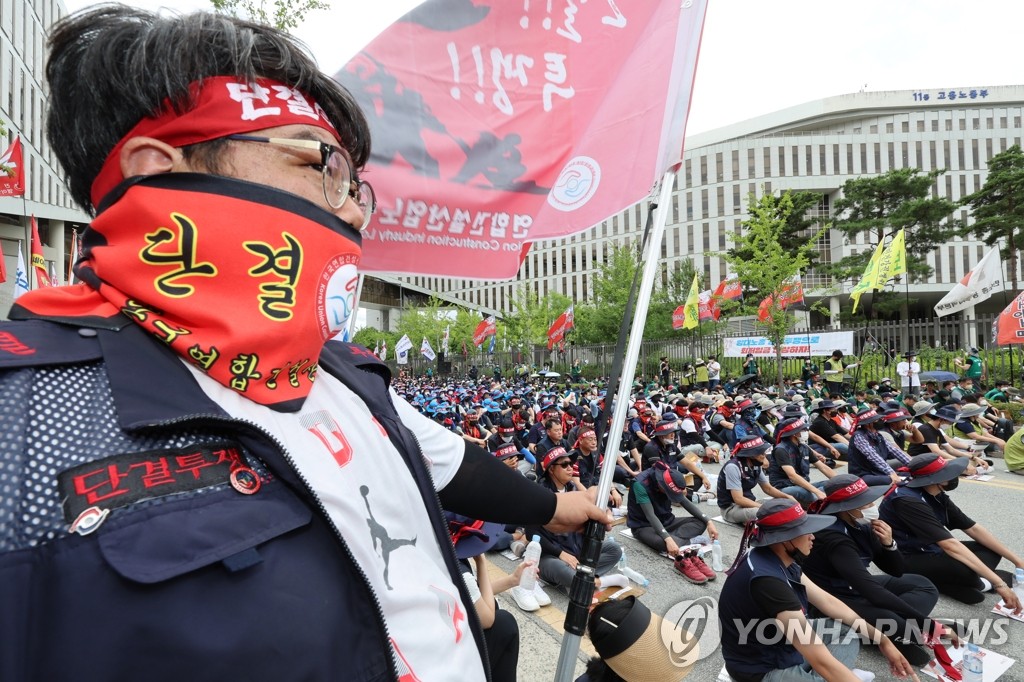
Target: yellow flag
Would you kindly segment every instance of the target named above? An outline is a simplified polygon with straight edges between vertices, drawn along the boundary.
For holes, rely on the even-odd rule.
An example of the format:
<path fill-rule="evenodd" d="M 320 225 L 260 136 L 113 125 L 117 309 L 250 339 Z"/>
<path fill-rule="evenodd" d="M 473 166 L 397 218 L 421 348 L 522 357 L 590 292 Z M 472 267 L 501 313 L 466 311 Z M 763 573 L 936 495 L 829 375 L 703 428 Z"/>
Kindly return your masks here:
<path fill-rule="evenodd" d="M 902 228 L 895 236 L 890 244 L 889 250 L 891 254 L 888 273 L 887 280 L 908 272 L 906 255 L 904 230 Z"/>
<path fill-rule="evenodd" d="M 876 276 L 884 249 L 881 241 L 876 248 L 864 272 L 860 281 L 854 287 L 851 292 L 851 298 L 854 302 L 852 312 L 855 313 L 858 306 L 861 295 L 875 288 Z"/>
<path fill-rule="evenodd" d="M 699 294 L 700 290 L 698 276 L 695 274 L 690 290 L 684 305 L 684 329 L 692 329 L 699 327 Z"/>

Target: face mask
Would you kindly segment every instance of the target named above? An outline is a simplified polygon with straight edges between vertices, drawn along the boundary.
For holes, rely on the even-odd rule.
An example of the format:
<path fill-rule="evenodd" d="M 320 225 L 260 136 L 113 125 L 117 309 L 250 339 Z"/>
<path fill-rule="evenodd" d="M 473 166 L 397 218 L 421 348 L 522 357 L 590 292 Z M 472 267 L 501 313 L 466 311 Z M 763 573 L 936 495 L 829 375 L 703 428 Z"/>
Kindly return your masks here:
<path fill-rule="evenodd" d="M 954 478 L 942 484 L 945 491 L 950 491 L 955 490 L 959 484 L 959 478 Z"/>
<path fill-rule="evenodd" d="M 753 419 L 757 419 L 761 416 L 762 412 L 763 411 L 759 409 L 755 409 L 754 412 Z"/>
<path fill-rule="evenodd" d="M 808 557 L 808 555 L 804 553 L 797 549 L 794 544 L 791 549 L 787 549 L 787 553 L 793 561 L 795 563 L 799 566 L 802 566 Z"/>
<path fill-rule="evenodd" d="M 513 435 L 501 435 L 501 438 L 502 442 L 507 443 L 512 441 L 513 437 Z"/>
<path fill-rule="evenodd" d="M 799 439 L 801 444 L 807 444 L 809 441 L 809 432 L 805 431 L 804 431 L 799 434 Z"/>
<path fill-rule="evenodd" d="M 18 303 L 42 315 L 72 317 L 81 315 L 111 317 L 120 312 L 213 379 L 258 403 L 284 410 L 297 410 L 313 386 L 321 346 L 336 333 L 345 334 L 353 303 L 361 250 L 361 238 L 351 225 L 311 203 L 268 187 L 253 192 L 250 182 L 193 173 L 169 173 L 126 181 L 103 200 L 107 202 L 84 235 L 84 253 L 75 270 L 86 284 L 71 288 L 42 289 Z M 32 302 L 38 299 L 43 309 L 33 310 Z"/>

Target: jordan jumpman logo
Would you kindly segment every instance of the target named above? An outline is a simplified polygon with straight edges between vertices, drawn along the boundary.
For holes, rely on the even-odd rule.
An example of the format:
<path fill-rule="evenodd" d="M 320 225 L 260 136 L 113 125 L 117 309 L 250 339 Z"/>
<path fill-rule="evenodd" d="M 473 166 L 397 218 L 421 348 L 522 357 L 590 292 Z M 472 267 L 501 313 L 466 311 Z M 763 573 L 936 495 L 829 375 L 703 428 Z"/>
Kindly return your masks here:
<path fill-rule="evenodd" d="M 383 578 L 388 591 L 393 589 L 388 580 L 390 552 L 402 546 L 415 545 L 416 537 L 410 539 L 392 539 L 389 535 L 386 528 L 376 521 L 370 508 L 368 499 L 369 489 L 364 485 L 360 487 L 360 492 L 366 505 L 369 516 L 367 522 L 375 550 L 380 544 L 380 554 L 384 562 Z"/>

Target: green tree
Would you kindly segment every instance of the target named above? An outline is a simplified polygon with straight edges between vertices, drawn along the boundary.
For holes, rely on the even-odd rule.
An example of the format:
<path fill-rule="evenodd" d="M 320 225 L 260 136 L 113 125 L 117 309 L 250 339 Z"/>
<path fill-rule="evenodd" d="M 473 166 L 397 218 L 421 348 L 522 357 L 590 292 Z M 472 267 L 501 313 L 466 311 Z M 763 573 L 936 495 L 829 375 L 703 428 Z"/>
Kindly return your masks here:
<path fill-rule="evenodd" d="M 578 336 L 580 343 L 607 343 L 617 339 L 633 278 L 637 268 L 637 252 L 627 241 L 626 245 L 614 245 L 609 257 L 593 280 L 593 296 L 591 301 L 584 305 L 577 305 L 574 311 Z"/>
<path fill-rule="evenodd" d="M 833 226 L 851 240 L 864 233 L 869 244 L 876 244 L 889 235 L 905 228 L 908 272 L 913 281 L 928 278 L 932 271 L 926 260 L 927 254 L 956 234 L 958 225 L 951 217 L 957 205 L 943 197 L 931 197 L 930 193 L 937 179 L 946 170 L 937 170 L 924 173 L 917 169 L 895 169 L 882 175 L 857 178 L 846 181 L 842 187 L 843 197 L 835 202 Z M 832 275 L 839 280 L 859 280 L 873 252 L 873 248 L 866 248 L 860 253 L 842 258 L 830 268 Z"/>
<path fill-rule="evenodd" d="M 792 250 L 784 248 L 780 240 L 794 207 L 791 194 L 786 192 L 778 197 L 767 193 L 759 199 L 751 195 L 748 204 L 748 217 L 741 225 L 741 233 L 730 237 L 736 246 L 724 256 L 731 270 L 747 288 L 758 293 L 753 296 L 745 296 L 744 301 L 736 306 L 741 314 L 757 315 L 761 300 L 770 295 L 774 299 L 768 309 L 769 315 L 766 321 L 758 319 L 756 324 L 776 348 L 777 384 L 782 387 L 782 350 L 784 338 L 795 322 L 795 315 L 787 308 L 783 308 L 779 302 L 786 287 L 809 263 L 808 254 L 826 227 Z M 756 254 L 751 258 L 740 257 L 743 253 Z"/>
<path fill-rule="evenodd" d="M 513 313 L 503 323 L 507 340 L 512 347 L 525 348 L 547 342 L 547 331 L 550 326 L 572 303 L 570 298 L 554 291 L 543 297 L 539 296 L 536 290 L 523 285 L 517 291 L 513 301 Z"/>
<path fill-rule="evenodd" d="M 452 315 L 451 304 L 432 296 L 425 306 L 415 307 L 408 303 L 397 326 L 397 338 L 407 334 L 413 345 L 413 351 L 417 352 L 424 337 L 427 338 L 435 351 L 441 351 L 441 342 L 445 328 L 452 324 Z M 393 349 L 393 345 L 389 343 L 389 349 Z"/>
<path fill-rule="evenodd" d="M 821 234 L 818 230 L 819 218 L 809 212 L 818 207 L 822 200 L 822 194 L 818 192 L 804 191 L 789 192 L 792 202 L 793 209 L 785 218 L 785 222 L 780 233 L 779 242 L 784 250 L 793 252 L 808 242 L 809 236 L 816 233 Z M 814 268 L 819 258 L 819 252 L 815 248 L 807 251 L 808 268 Z M 730 250 L 737 258 L 751 259 L 755 255 L 748 250 L 737 251 L 737 246 Z"/>
<path fill-rule="evenodd" d="M 288 31 L 297 27 L 309 11 L 329 9 L 330 4 L 321 0 L 266 0 L 211 0 L 214 9 L 218 12 L 240 17 Z"/>
<path fill-rule="evenodd" d="M 1024 225 L 1024 153 L 1019 145 L 1015 145 L 992 157 L 988 163 L 988 174 L 984 186 L 976 192 L 961 199 L 961 204 L 971 207 L 974 222 L 961 232 L 965 235 L 974 235 L 990 247 L 1002 242 L 1001 256 L 1008 261 L 1014 290 L 1018 289 L 1017 272 L 1018 249 L 1024 242 L 1020 232 Z"/>

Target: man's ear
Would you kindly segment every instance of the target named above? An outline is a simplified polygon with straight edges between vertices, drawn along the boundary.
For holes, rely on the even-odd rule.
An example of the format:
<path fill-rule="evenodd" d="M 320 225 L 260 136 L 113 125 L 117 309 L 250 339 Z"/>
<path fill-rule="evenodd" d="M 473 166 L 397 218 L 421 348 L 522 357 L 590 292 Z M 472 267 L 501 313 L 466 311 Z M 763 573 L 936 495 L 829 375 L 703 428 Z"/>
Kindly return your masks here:
<path fill-rule="evenodd" d="M 120 153 L 120 165 L 123 178 L 144 175 L 145 176 L 187 170 L 187 165 L 180 150 L 154 138 L 146 137 L 133 137 L 122 146 Z"/>

